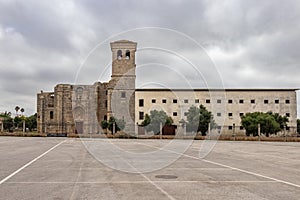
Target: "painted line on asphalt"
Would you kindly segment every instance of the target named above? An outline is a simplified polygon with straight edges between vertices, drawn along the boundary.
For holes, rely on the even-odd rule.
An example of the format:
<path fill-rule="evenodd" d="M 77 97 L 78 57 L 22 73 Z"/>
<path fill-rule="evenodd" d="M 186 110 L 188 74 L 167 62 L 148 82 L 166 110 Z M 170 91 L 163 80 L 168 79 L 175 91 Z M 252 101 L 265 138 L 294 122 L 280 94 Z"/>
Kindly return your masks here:
<path fill-rule="evenodd" d="M 300 188 L 300 185 L 296 184 L 286 181 L 279 179 L 274 178 L 260 174 L 253 172 L 245 170 L 235 167 L 234 167 L 227 165 L 212 161 L 207 160 L 205 159 L 201 159 L 197 157 L 188 155 L 184 153 L 182 153 L 182 154 L 175 151 L 164 149 L 153 146 L 151 147 L 155 148 L 173 153 L 180 155 L 181 155 L 194 159 L 202 161 L 213 164 L 227 168 L 238 171 L 248 174 L 253 175 L 255 176 L 264 178 L 277 182 L 292 186 L 299 188 Z M 148 145 L 144 144 L 146 146 L 150 146 L 152 145 Z"/>
<path fill-rule="evenodd" d="M 168 193 L 168 192 L 163 189 L 149 178 L 144 174 L 140 172 L 139 171 L 139 170 L 129 163 L 129 162 L 119 155 L 119 158 L 126 162 L 127 164 L 137 171 L 139 175 L 140 175 L 147 180 L 147 183 L 149 183 L 155 187 L 165 195 L 171 200 L 177 200 L 172 196 Z"/>
<path fill-rule="evenodd" d="M 55 148 L 59 146 L 65 142 L 67 141 L 65 140 L 57 144 L 42 154 L 32 160 L 26 164 L 24 165 L 20 168 L 9 175 L 0 181 L 0 185 L 7 181 L 8 180 L 21 171 L 33 163 L 47 154 L 51 151 L 55 149 Z"/>

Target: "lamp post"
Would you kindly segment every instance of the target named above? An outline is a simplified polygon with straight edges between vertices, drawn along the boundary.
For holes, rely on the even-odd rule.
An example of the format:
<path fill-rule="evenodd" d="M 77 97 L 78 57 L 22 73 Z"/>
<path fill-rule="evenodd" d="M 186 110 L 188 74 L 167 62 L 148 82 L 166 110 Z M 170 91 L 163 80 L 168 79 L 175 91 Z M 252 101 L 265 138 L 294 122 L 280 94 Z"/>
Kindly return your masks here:
<path fill-rule="evenodd" d="M 234 142 L 236 139 L 235 127 L 235 123 L 233 123 L 233 130 Z"/>
<path fill-rule="evenodd" d="M 259 123 L 258 126 L 258 136 L 260 142 L 261 132 L 261 127 Z"/>

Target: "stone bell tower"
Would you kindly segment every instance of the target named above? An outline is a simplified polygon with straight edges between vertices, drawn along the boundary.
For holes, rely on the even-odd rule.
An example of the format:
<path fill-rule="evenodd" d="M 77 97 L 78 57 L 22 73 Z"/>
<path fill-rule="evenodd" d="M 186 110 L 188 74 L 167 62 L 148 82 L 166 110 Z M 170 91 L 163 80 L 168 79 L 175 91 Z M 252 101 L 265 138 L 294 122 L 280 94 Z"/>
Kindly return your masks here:
<path fill-rule="evenodd" d="M 134 134 L 135 118 L 135 84 L 136 76 L 135 71 L 136 67 L 135 60 L 135 54 L 137 46 L 136 42 L 125 40 L 121 40 L 110 43 L 112 54 L 112 74 L 108 89 L 108 117 L 113 116 L 119 119 L 124 119 L 126 125 L 124 131 L 130 134 Z"/>

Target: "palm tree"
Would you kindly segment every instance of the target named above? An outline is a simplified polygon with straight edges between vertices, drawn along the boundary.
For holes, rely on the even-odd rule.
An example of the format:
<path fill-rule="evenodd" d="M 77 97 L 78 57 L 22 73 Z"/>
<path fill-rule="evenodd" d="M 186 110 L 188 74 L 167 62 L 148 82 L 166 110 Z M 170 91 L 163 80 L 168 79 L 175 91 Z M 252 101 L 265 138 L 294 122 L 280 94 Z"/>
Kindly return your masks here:
<path fill-rule="evenodd" d="M 25 108 L 21 108 L 20 110 L 22 114 L 23 117 L 23 115 L 25 110 L 23 109 Z"/>
<path fill-rule="evenodd" d="M 19 109 L 20 111 L 20 107 L 18 106 L 15 107 L 16 115 L 17 117 L 18 114 Z"/>

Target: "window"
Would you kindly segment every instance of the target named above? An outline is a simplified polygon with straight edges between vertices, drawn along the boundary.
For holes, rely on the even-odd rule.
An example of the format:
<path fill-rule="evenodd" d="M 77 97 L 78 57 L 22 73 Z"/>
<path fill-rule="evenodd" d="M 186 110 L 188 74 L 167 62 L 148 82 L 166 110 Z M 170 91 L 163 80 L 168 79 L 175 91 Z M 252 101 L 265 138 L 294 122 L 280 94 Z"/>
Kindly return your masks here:
<path fill-rule="evenodd" d="M 106 95 L 108 95 L 108 91 L 106 89 Z"/>
<path fill-rule="evenodd" d="M 268 104 L 270 102 L 268 100 L 264 100 L 264 104 Z"/>
<path fill-rule="evenodd" d="M 219 103 L 220 105 L 221 101 L 220 98 L 219 100 L 218 98 L 217 103 Z"/>
<path fill-rule="evenodd" d="M 233 126 L 228 126 L 228 129 L 231 130 L 233 129 Z"/>
<path fill-rule="evenodd" d="M 173 103 L 177 103 L 177 99 L 173 99 Z"/>
<path fill-rule="evenodd" d="M 195 103 L 200 103 L 199 99 L 195 99 Z"/>
<path fill-rule="evenodd" d="M 107 118 L 107 115 L 104 115 L 104 119 L 106 122 Z"/>
<path fill-rule="evenodd" d="M 120 60 L 122 59 L 122 52 L 123 51 L 119 50 L 117 52 L 117 59 Z"/>
<path fill-rule="evenodd" d="M 173 116 L 177 116 L 177 112 L 173 112 Z"/>
<path fill-rule="evenodd" d="M 162 99 L 162 103 L 166 103 L 168 101 L 166 99 Z"/>
<path fill-rule="evenodd" d="M 286 100 L 286 102 L 285 100 L 286 104 L 290 104 L 290 100 Z"/>
<path fill-rule="evenodd" d="M 126 98 L 126 92 L 121 92 L 121 98 Z"/>
<path fill-rule="evenodd" d="M 139 112 L 139 120 L 143 120 L 144 118 L 144 112 Z"/>
<path fill-rule="evenodd" d="M 221 127 L 222 126 L 217 126 L 217 130 L 218 128 L 220 131 Z"/>
<path fill-rule="evenodd" d="M 144 105 L 144 99 L 139 99 L 139 107 L 143 107 Z"/>
<path fill-rule="evenodd" d="M 240 130 L 244 130 L 244 127 L 242 126 L 240 126 Z"/>
<path fill-rule="evenodd" d="M 228 116 L 231 117 L 233 116 L 233 113 L 228 113 Z"/>
<path fill-rule="evenodd" d="M 290 113 L 286 113 L 286 117 L 290 117 Z"/>
<path fill-rule="evenodd" d="M 251 104 L 255 104 L 255 100 L 253 98 L 251 101 Z"/>
<path fill-rule="evenodd" d="M 286 130 L 289 131 L 290 129 L 289 125 L 288 127 L 287 125 Z"/>
<path fill-rule="evenodd" d="M 228 101 L 229 104 L 232 104 L 233 102 L 232 98 L 231 100 L 230 98 Z"/>
<path fill-rule="evenodd" d="M 241 98 L 239 101 L 240 104 L 243 104 L 244 102 L 243 98 L 242 100 Z"/>
<path fill-rule="evenodd" d="M 152 103 L 156 103 L 156 99 L 152 99 Z"/>
<path fill-rule="evenodd" d="M 244 116 L 244 113 L 241 113 L 238 115 L 243 116 Z"/>
<path fill-rule="evenodd" d="M 220 117 L 221 117 L 221 113 L 217 113 L 217 116 Z"/>
<path fill-rule="evenodd" d="M 188 99 L 186 99 L 185 98 L 184 103 L 188 103 Z"/>
<path fill-rule="evenodd" d="M 130 51 L 128 50 L 126 50 L 125 59 L 128 60 L 130 59 Z"/>
<path fill-rule="evenodd" d="M 83 88 L 81 87 L 77 87 L 76 89 L 76 93 L 83 93 Z"/>
<path fill-rule="evenodd" d="M 209 104 L 210 103 L 210 99 L 206 99 L 206 103 Z"/>
<path fill-rule="evenodd" d="M 279 99 L 275 100 L 275 104 L 279 104 L 279 100 L 277 100 Z"/>
<path fill-rule="evenodd" d="M 50 119 L 53 119 L 54 117 L 54 112 L 52 111 L 50 111 Z"/>

